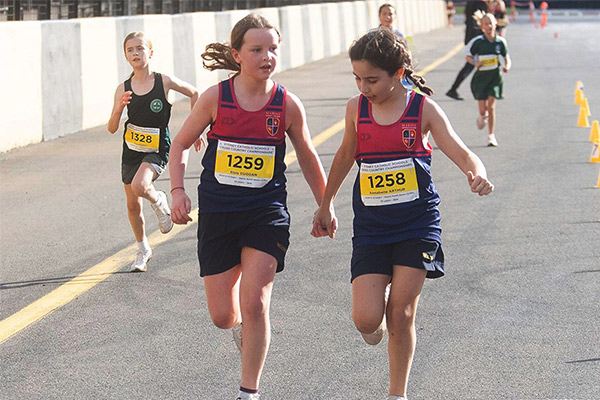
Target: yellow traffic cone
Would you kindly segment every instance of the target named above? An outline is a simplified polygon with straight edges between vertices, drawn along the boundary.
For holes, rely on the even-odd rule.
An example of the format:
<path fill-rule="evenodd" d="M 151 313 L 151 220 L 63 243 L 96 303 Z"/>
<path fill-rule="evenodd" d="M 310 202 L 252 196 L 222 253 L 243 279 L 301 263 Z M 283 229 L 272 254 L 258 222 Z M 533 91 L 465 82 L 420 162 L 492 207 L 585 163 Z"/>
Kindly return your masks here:
<path fill-rule="evenodd" d="M 599 148 L 598 144 L 594 143 L 594 147 L 589 161 L 591 163 L 600 163 L 600 155 Z"/>
<path fill-rule="evenodd" d="M 581 107 L 580 110 L 577 127 L 590 127 L 587 113 L 586 109 L 583 107 Z"/>
<path fill-rule="evenodd" d="M 575 94 L 575 99 L 574 103 L 575 105 L 579 105 L 581 106 L 583 102 L 584 94 L 583 96 L 583 91 L 579 89 L 576 89 Z"/>
<path fill-rule="evenodd" d="M 590 133 L 590 142 L 600 145 L 600 125 L 598 120 L 596 120 L 592 122 L 592 127 Z"/>
<path fill-rule="evenodd" d="M 600 188 L 600 175 L 599 173 L 598 182 L 596 188 Z"/>
<path fill-rule="evenodd" d="M 581 106 L 586 109 L 587 115 L 590 116 L 591 116 L 591 114 L 589 106 L 588 99 L 584 97 L 583 100 L 582 104 Z"/>

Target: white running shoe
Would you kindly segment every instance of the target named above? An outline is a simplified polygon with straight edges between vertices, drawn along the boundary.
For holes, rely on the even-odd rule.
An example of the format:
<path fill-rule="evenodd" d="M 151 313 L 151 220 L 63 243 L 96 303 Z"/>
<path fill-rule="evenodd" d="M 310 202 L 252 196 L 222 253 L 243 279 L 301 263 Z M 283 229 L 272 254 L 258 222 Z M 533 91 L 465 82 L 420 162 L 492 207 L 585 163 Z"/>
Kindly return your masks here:
<path fill-rule="evenodd" d="M 173 223 L 171 219 L 171 214 L 166 194 L 162 191 L 158 191 L 158 201 L 151 205 L 154 211 L 158 218 L 159 227 L 160 231 L 164 234 L 170 232 L 173 227 Z"/>
<path fill-rule="evenodd" d="M 138 250 L 135 261 L 131 264 L 130 271 L 133 272 L 145 272 L 147 269 L 147 262 L 151 259 L 152 255 L 152 251 L 150 249 L 146 251 Z"/>
<path fill-rule="evenodd" d="M 389 396 L 388 395 L 387 400 L 407 400 L 407 398 L 403 396 L 398 396 L 394 395 L 393 396 Z"/>
<path fill-rule="evenodd" d="M 488 135 L 488 146 L 493 147 L 497 147 L 498 145 L 498 143 L 495 137 L 495 133 L 494 135 L 493 133 Z"/>
<path fill-rule="evenodd" d="M 241 352 L 242 340 L 242 323 L 240 323 L 232 327 L 232 333 L 234 341 L 240 352 Z"/>
<path fill-rule="evenodd" d="M 247 393 L 240 391 L 236 400 L 258 400 L 260 399 L 260 395 L 257 393 L 252 393 L 254 394 Z"/>
<path fill-rule="evenodd" d="M 482 116 L 480 115 L 477 119 L 476 123 L 479 130 L 483 129 L 487 123 L 488 117 L 486 116 Z"/>
<path fill-rule="evenodd" d="M 372 345 L 376 345 L 380 343 L 383 339 L 386 333 L 387 329 L 385 314 L 381 324 L 375 332 L 369 334 L 361 333 L 363 338 L 366 343 Z M 387 309 L 387 304 L 389 297 L 391 286 L 389 283 L 386 288 L 385 295 L 385 306 Z"/>

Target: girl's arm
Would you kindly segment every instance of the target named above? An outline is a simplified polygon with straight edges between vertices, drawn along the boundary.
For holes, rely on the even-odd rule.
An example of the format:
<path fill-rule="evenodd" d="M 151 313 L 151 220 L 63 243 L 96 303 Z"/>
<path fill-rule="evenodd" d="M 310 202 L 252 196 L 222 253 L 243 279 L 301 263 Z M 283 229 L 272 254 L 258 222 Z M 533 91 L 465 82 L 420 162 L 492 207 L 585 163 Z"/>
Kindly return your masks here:
<path fill-rule="evenodd" d="M 472 192 L 477 193 L 481 196 L 490 194 L 493 190 L 495 186 L 488 180 L 485 167 L 477 155 L 470 151 L 457 134 L 452 127 L 446 115 L 440 107 L 433 101 L 426 97 L 423 109 L 423 133 L 431 131 L 436 144 L 444 154 L 450 158 L 467 177 Z"/>
<path fill-rule="evenodd" d="M 173 90 L 182 94 L 190 98 L 191 108 L 193 108 L 199 96 L 198 91 L 194 86 L 174 76 L 163 74 L 163 83 L 165 91 L 166 97 L 169 90 Z"/>
<path fill-rule="evenodd" d="M 288 125 L 286 131 L 294 148 L 300 166 L 304 177 L 310 187 L 317 204 L 321 204 L 322 198 L 326 183 L 326 176 L 317 152 L 312 143 L 310 134 L 306 120 L 305 110 L 299 99 L 291 93 L 287 91 L 286 111 L 286 120 Z"/>
<path fill-rule="evenodd" d="M 508 53 L 507 53 L 505 57 L 505 60 L 506 64 L 503 68 L 503 72 L 508 72 L 511 68 L 512 66 L 512 62 L 510 57 Z"/>
<path fill-rule="evenodd" d="M 337 151 L 332 163 L 329 174 L 327 184 L 321 205 L 315 214 L 313 222 L 313 228 L 311 234 L 315 237 L 330 236 L 328 237 L 333 238 L 337 229 L 337 219 L 334 212 L 333 201 L 346 177 L 354 164 L 354 155 L 356 148 L 356 119 L 358 107 L 358 95 L 348 101 L 346 108 L 344 137 L 340 146 Z"/>
<path fill-rule="evenodd" d="M 114 99 L 114 103 L 110 118 L 108 124 L 108 129 L 111 134 L 114 134 L 118 130 L 122 113 L 125 107 L 129 104 L 132 93 L 131 91 L 125 92 L 124 88 L 124 84 L 120 84 L 116 89 Z"/>
<path fill-rule="evenodd" d="M 217 84 L 207 90 L 198 98 L 190 114 L 172 143 L 170 151 L 169 170 L 171 185 L 172 204 L 171 211 L 171 217 L 174 222 L 178 224 L 186 224 L 192 220 L 189 215 L 191 211 L 191 201 L 185 192 L 184 177 L 188 159 L 188 150 L 200 136 L 208 125 L 215 121 L 217 112 L 219 90 Z"/>

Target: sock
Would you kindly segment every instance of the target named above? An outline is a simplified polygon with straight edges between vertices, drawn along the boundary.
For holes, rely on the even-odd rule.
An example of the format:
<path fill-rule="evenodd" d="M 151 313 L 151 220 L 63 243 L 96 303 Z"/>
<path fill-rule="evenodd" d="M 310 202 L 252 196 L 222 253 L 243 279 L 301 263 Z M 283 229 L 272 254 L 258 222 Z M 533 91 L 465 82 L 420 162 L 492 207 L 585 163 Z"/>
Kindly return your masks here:
<path fill-rule="evenodd" d="M 145 235 L 143 239 L 141 242 L 137 242 L 138 249 L 143 252 L 147 252 L 150 251 L 150 247 L 146 236 Z"/>
<path fill-rule="evenodd" d="M 240 392 L 251 394 L 255 394 L 258 393 L 258 389 L 251 389 L 245 388 L 241 386 L 240 387 Z"/>

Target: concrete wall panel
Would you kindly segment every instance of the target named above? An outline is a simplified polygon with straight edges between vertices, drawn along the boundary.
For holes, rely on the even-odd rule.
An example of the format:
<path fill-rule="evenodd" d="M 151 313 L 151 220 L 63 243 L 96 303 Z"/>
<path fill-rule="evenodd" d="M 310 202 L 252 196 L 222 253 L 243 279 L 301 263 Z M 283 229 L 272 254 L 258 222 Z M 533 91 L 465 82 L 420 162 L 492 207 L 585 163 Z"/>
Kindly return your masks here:
<path fill-rule="evenodd" d="M 82 74 L 81 78 L 82 88 L 82 108 L 83 112 L 82 123 L 82 128 L 86 129 L 107 123 L 112 109 L 114 93 L 118 83 L 118 76 L 116 67 L 118 51 L 117 47 L 116 28 L 115 20 L 111 18 L 81 19 L 81 63 Z"/>
<path fill-rule="evenodd" d="M 42 41 L 41 22 L 2 22 L 0 26 L 0 38 L 8 38 L 12 40 L 0 40 L 0 50 L 3 60 L 0 64 L 0 76 L 5 77 L 3 84 L 3 94 L 0 98 L 0 112 L 2 116 L 0 120 L 0 152 L 42 141 L 42 74 L 41 69 Z"/>
<path fill-rule="evenodd" d="M 80 20 L 58 21 L 42 22 L 42 92 L 43 140 L 53 139 L 82 129 L 82 69 Z"/>

